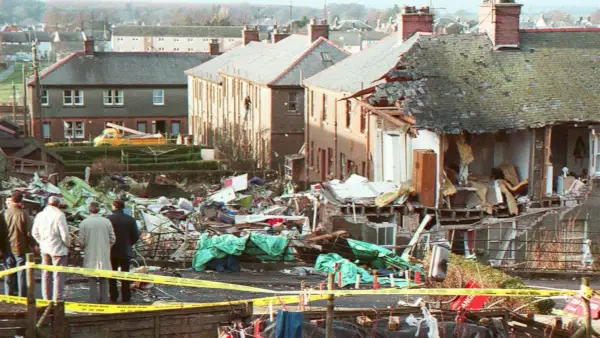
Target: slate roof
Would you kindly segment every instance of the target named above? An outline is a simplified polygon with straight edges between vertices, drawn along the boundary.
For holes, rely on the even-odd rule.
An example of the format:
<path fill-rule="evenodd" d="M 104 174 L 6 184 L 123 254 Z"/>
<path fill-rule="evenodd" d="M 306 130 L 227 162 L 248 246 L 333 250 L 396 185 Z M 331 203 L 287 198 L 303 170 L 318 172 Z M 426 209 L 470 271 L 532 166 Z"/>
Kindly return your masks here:
<path fill-rule="evenodd" d="M 33 41 L 38 40 L 38 42 L 50 42 L 51 40 L 51 34 L 47 32 L 41 31 L 30 31 L 32 32 L 28 32 L 30 40 Z"/>
<path fill-rule="evenodd" d="M 336 65 L 309 78 L 304 81 L 305 86 L 313 86 L 334 91 L 346 93 L 353 93 L 362 89 L 361 86 L 366 88 L 370 86 L 384 74 L 395 67 L 401 54 L 409 49 L 416 40 L 418 34 L 408 39 L 406 43 L 402 43 L 401 33 L 397 32 L 385 38 L 377 43 L 366 48 L 362 51 L 347 58 Z"/>
<path fill-rule="evenodd" d="M 196 53 L 136 52 L 97 52 L 92 56 L 87 56 L 80 52 L 76 52 L 45 70 L 41 74 L 41 85 L 66 85 L 74 86 L 97 85 L 185 85 L 187 81 L 184 74 L 185 70 L 209 60 L 211 56 L 207 54 Z"/>
<path fill-rule="evenodd" d="M 369 31 L 329 31 L 329 39 L 333 42 L 341 46 L 361 46 L 363 41 L 378 41 L 383 39 L 389 35 L 383 32 Z"/>
<path fill-rule="evenodd" d="M 263 48 L 246 54 L 243 58 L 235 60 L 220 71 L 228 75 L 237 76 L 261 84 L 294 85 L 301 85 L 300 76 L 309 77 L 329 67 L 346 58 L 349 54 L 333 44 L 328 40 L 321 38 L 311 43 L 307 36 L 294 34 L 275 44 L 268 44 Z M 315 57 L 311 51 L 328 51 L 333 61 L 328 63 L 320 61 L 320 55 L 310 61 L 306 61 L 308 57 Z M 295 76 L 289 74 L 295 65 L 300 65 L 294 69 Z"/>
<path fill-rule="evenodd" d="M 143 36 L 166 37 L 212 37 L 235 38 L 241 38 L 243 27 L 239 26 L 143 26 L 139 25 L 135 26 L 127 25 L 122 25 L 113 27 L 113 36 Z"/>
<path fill-rule="evenodd" d="M 567 122 L 600 122 L 600 39 L 600 30 L 575 30 L 565 31 L 529 31 L 520 33 L 520 49 L 509 49 L 493 50 L 491 41 L 486 34 L 440 35 L 420 35 L 399 61 L 399 67 L 411 71 L 417 80 L 409 82 L 396 82 L 380 85 L 374 96 L 388 96 L 388 102 L 394 102 L 398 96 L 405 96 L 404 106 L 406 111 L 413 113 L 417 121 L 417 126 L 443 133 L 459 133 L 463 130 L 472 133 L 495 132 L 501 130 L 515 130 Z"/>
<path fill-rule="evenodd" d="M 216 58 L 209 64 L 190 70 L 187 74 L 197 74 L 204 78 L 209 75 L 208 79 L 214 79 L 220 73 L 239 77 L 256 83 L 268 85 L 301 85 L 301 76 L 308 77 L 329 67 L 346 58 L 349 54 L 328 40 L 321 38 L 311 44 L 307 36 L 293 34 L 279 42 L 275 44 L 254 42 L 246 46 L 239 47 Z M 322 62 L 320 52 L 326 52 L 331 56 L 332 62 Z"/>
<path fill-rule="evenodd" d="M 222 81 L 222 77 L 219 73 L 220 70 L 229 67 L 229 65 L 236 63 L 240 59 L 244 59 L 246 55 L 251 54 L 260 49 L 266 48 L 267 44 L 259 42 L 252 42 L 246 46 L 242 45 L 234 48 L 219 56 L 214 58 L 186 71 L 185 74 L 220 83 Z"/>
<path fill-rule="evenodd" d="M 54 41 L 59 42 L 80 42 L 84 41 L 84 34 L 81 32 L 56 32 L 55 34 Z"/>
<path fill-rule="evenodd" d="M 27 32 L 5 32 L 0 34 L 2 37 L 1 41 L 4 43 L 25 43 L 29 42 L 29 37 Z"/>
<path fill-rule="evenodd" d="M 373 28 L 364 22 L 359 20 L 342 20 L 333 27 L 331 28 L 340 31 L 365 30 L 372 30 Z"/>

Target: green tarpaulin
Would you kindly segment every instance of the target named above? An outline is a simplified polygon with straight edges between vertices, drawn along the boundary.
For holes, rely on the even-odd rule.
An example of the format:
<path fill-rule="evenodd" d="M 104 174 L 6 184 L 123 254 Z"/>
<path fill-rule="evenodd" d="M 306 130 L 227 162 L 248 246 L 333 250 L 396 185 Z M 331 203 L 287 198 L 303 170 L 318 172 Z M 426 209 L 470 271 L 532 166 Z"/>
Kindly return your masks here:
<path fill-rule="evenodd" d="M 209 237 L 204 233 L 199 240 L 193 261 L 192 266 L 196 271 L 203 271 L 206 264 L 212 260 L 226 257 L 230 255 L 236 256 L 240 256 L 244 254 L 254 256 L 263 261 L 293 261 L 293 255 L 288 247 L 289 239 L 282 236 L 275 236 L 260 234 L 252 234 L 241 237 L 237 237 L 233 235 L 224 235 Z"/>
<path fill-rule="evenodd" d="M 405 271 L 405 270 L 422 271 L 420 267 L 409 262 L 398 256 L 391 251 L 377 245 L 352 239 L 347 239 L 348 244 L 351 248 L 353 253 L 355 256 L 358 263 L 361 264 L 369 263 L 373 268 L 380 269 L 391 269 Z"/>

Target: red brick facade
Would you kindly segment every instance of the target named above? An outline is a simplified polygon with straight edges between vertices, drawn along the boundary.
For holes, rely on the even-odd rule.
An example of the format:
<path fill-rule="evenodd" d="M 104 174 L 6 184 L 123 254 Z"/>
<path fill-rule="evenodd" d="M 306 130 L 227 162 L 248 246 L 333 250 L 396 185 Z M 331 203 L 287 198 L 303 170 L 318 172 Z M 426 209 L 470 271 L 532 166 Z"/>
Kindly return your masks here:
<path fill-rule="evenodd" d="M 428 7 L 423 7 L 417 11 L 414 7 L 405 7 L 402 14 L 400 16 L 398 22 L 398 31 L 401 32 L 402 38 L 403 41 L 407 39 L 414 34 L 418 32 L 429 33 L 433 32 L 433 14 L 430 12 Z"/>
<path fill-rule="evenodd" d="M 123 124 L 125 127 L 138 130 L 139 124 L 145 124 L 145 132 L 151 133 L 158 132 L 166 133 L 170 136 L 173 132 L 174 123 L 179 123 L 179 132 L 184 134 L 187 133 L 188 127 L 187 117 L 137 117 L 127 118 L 119 117 L 115 118 L 105 117 L 99 118 L 90 117 L 86 118 L 45 118 L 44 121 L 50 125 L 50 137 L 46 137 L 45 142 L 57 142 L 66 141 L 65 132 L 65 122 L 84 122 L 84 138 L 74 139 L 76 141 L 89 141 L 100 135 L 105 128 L 107 122 Z M 36 131 L 39 130 L 39 119 L 34 121 Z"/>
<path fill-rule="evenodd" d="M 513 3 L 499 3 L 493 4 L 489 3 L 485 3 L 480 6 L 479 15 L 479 19 L 480 23 L 479 28 L 479 32 L 487 32 L 495 46 L 519 46 L 519 19 L 522 5 Z"/>

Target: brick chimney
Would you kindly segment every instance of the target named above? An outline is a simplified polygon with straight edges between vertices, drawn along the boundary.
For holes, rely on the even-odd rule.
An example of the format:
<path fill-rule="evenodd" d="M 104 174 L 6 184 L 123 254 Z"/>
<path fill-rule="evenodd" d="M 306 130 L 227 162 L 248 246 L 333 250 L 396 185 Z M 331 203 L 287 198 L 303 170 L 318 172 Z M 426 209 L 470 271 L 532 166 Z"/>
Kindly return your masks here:
<path fill-rule="evenodd" d="M 422 7 L 418 9 L 414 6 L 404 6 L 402 12 L 398 19 L 397 29 L 401 34 L 403 41 L 407 39 L 414 34 L 418 32 L 424 32 L 429 33 L 433 32 L 433 15 L 430 11 L 430 7 Z"/>
<path fill-rule="evenodd" d="M 250 43 L 251 42 L 258 42 L 260 41 L 258 29 L 255 27 L 251 28 L 247 25 L 244 25 L 243 31 L 242 32 L 243 40 L 243 44 L 246 45 Z"/>
<path fill-rule="evenodd" d="M 478 31 L 481 33 L 487 33 L 492 41 L 495 47 L 518 47 L 519 43 L 519 20 L 522 4 L 515 3 L 514 0 L 483 0 L 479 10 L 479 24 Z"/>
<path fill-rule="evenodd" d="M 274 28 L 273 32 L 272 33 L 272 43 L 277 43 L 282 40 L 289 36 L 289 34 L 278 28 Z"/>
<path fill-rule="evenodd" d="M 219 39 L 211 39 L 211 41 L 209 44 L 209 55 L 214 55 L 212 56 L 220 55 L 220 44 Z"/>
<path fill-rule="evenodd" d="M 94 40 L 91 38 L 86 37 L 84 40 L 84 54 L 87 55 L 94 55 Z"/>
<path fill-rule="evenodd" d="M 310 40 L 311 43 L 317 40 L 321 37 L 326 38 L 324 39 L 329 39 L 329 27 L 328 23 L 324 20 L 321 21 L 321 23 L 317 23 L 317 20 L 313 18 L 313 20 L 312 18 L 308 27 L 308 31 Z"/>

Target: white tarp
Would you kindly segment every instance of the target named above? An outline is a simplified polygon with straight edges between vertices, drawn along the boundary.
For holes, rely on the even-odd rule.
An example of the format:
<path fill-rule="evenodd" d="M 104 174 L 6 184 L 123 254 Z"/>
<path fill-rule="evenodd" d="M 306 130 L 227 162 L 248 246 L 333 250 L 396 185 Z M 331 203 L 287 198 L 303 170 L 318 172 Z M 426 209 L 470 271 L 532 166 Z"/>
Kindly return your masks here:
<path fill-rule="evenodd" d="M 227 187 L 232 186 L 235 192 L 244 191 L 248 189 L 248 173 L 241 175 L 233 177 L 230 178 L 226 180 L 225 184 Z"/>

